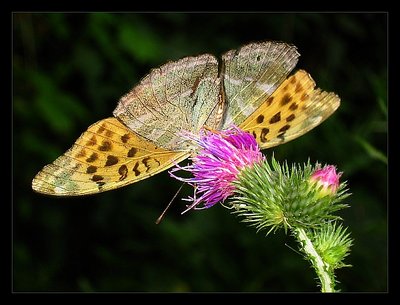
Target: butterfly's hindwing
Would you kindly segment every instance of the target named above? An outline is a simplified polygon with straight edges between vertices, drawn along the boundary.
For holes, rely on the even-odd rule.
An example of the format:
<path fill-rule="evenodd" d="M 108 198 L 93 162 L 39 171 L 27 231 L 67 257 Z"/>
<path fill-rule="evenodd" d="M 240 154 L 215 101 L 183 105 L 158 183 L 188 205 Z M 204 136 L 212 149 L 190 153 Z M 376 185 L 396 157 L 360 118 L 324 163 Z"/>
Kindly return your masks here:
<path fill-rule="evenodd" d="M 214 56 L 207 54 L 194 57 L 187 57 L 175 62 L 171 62 L 151 71 L 146 77 L 127 94 L 121 98 L 113 114 L 132 130 L 141 136 L 166 149 L 174 150 L 183 148 L 179 132 L 183 130 L 196 133 L 200 130 L 203 125 L 215 121 L 213 117 L 215 109 L 220 101 L 218 97 L 220 85 L 218 75 L 218 61 Z"/>

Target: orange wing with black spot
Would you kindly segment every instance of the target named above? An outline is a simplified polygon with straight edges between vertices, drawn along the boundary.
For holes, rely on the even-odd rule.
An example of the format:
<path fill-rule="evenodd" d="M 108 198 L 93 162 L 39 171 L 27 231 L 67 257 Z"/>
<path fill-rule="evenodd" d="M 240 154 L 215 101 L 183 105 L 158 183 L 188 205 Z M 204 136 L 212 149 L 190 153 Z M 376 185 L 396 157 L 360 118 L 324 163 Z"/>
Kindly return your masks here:
<path fill-rule="evenodd" d="M 240 128 L 253 134 L 261 148 L 264 149 L 282 144 L 292 140 L 306 133 L 321 123 L 331 115 L 340 106 L 340 98 L 333 92 L 328 93 L 316 87 L 315 82 L 307 72 L 303 70 L 299 70 L 293 75 L 287 78 L 266 101 L 241 124 Z"/>
<path fill-rule="evenodd" d="M 92 194 L 117 188 L 145 179 L 169 168 L 189 156 L 188 151 L 169 151 L 156 146 L 152 143 L 134 133 L 115 118 L 108 118 L 99 121 L 89 127 L 76 141 L 72 147 L 52 163 L 44 167 L 33 179 L 32 188 L 37 192 L 50 195 L 69 196 Z"/>

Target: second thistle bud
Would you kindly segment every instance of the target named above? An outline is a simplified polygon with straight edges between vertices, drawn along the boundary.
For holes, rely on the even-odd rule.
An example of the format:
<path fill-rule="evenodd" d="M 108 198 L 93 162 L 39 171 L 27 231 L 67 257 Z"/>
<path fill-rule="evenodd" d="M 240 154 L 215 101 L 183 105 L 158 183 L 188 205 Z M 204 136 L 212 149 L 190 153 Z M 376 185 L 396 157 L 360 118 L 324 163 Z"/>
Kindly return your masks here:
<path fill-rule="evenodd" d="M 252 223 L 259 229 L 270 227 L 270 231 L 282 227 L 286 230 L 293 227 L 316 228 L 327 222 L 340 218 L 333 213 L 348 206 L 340 202 L 347 196 L 346 191 L 346 182 L 338 183 L 341 173 L 337 174 L 335 166 L 326 166 L 322 168 L 317 164 L 313 166 L 309 163 L 302 166 L 294 166 L 290 167 L 285 163 L 281 165 L 272 157 L 270 162 L 265 160 L 251 168 L 247 168 L 240 173 L 238 181 L 235 182 L 236 188 L 234 199 L 232 203 L 236 209 L 236 213 L 245 217 L 244 221 Z"/>

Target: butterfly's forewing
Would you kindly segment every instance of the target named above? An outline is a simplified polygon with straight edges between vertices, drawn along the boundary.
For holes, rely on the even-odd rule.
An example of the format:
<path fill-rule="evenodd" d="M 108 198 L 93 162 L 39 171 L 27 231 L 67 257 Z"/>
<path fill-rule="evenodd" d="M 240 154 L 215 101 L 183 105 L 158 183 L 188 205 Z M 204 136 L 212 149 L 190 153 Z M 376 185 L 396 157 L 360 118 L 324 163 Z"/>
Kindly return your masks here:
<path fill-rule="evenodd" d="M 171 150 L 185 149 L 180 132 L 185 131 L 196 133 L 205 125 L 216 129 L 219 122 L 217 118 L 218 107 L 222 107 L 218 96 L 220 91 L 220 81 L 218 77 L 218 63 L 216 57 L 207 54 L 194 57 L 187 57 L 175 62 L 170 62 L 152 71 L 136 86 L 127 94 L 121 98 L 113 114 L 132 130 L 141 136 L 153 142 L 158 146 Z"/>
<path fill-rule="evenodd" d="M 53 162 L 42 169 L 33 180 L 32 187 L 37 192 L 50 195 L 71 196 L 98 193 L 127 185 L 149 177 L 167 169 L 177 163 L 188 157 L 188 152 L 176 151 L 169 151 L 159 147 L 148 141 L 136 135 L 115 118 L 106 118 L 92 125 L 79 137 L 71 148 Z"/>
<path fill-rule="evenodd" d="M 286 79 L 270 97 L 265 100 L 263 104 L 240 125 L 240 128 L 253 134 L 262 149 L 272 147 L 292 140 L 304 134 L 321 123 L 331 115 L 340 106 L 340 99 L 336 94 L 323 91 L 319 88 L 315 88 L 315 82 L 307 72 L 300 70 L 293 75 Z"/>
<path fill-rule="evenodd" d="M 299 54 L 294 46 L 279 42 L 262 42 L 249 44 L 244 46 L 238 50 L 230 50 L 222 56 L 223 64 L 223 84 L 227 103 L 227 107 L 224 119 L 223 128 L 227 128 L 232 124 L 239 125 L 261 105 L 276 89 L 284 80 L 297 63 Z"/>

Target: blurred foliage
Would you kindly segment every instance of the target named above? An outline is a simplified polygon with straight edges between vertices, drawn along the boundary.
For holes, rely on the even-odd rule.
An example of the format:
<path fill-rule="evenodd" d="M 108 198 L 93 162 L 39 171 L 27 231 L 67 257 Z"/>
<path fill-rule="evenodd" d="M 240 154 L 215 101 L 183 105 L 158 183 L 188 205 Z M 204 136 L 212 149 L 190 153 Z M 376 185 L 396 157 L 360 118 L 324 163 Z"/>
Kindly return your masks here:
<path fill-rule="evenodd" d="M 100 119 L 111 116 L 119 98 L 128 91 L 152 68 L 181 57 L 209 52 L 218 56 L 228 50 L 252 41 L 278 40 L 296 44 L 301 54 L 297 68 L 307 69 L 321 88 L 338 93 L 342 100 L 341 107 L 331 118 L 307 135 L 264 153 L 289 162 L 306 162 L 307 158 L 324 163 L 336 164 L 348 183 L 352 194 L 347 201 L 352 206 L 341 214 L 355 241 L 346 263 L 354 266 L 339 270 L 337 275 L 342 291 L 387 291 L 387 15 L 382 13 L 300 13 L 223 13 L 131 13 L 14 13 L 13 18 L 13 270 L 13 291 L 243 291 L 318 291 L 311 268 L 293 249 L 297 247 L 292 238 L 280 232 L 267 237 L 242 223 L 227 210 L 219 206 L 200 212 L 192 212 L 180 216 L 185 204 L 178 200 L 158 226 L 154 222 L 181 184 L 164 173 L 122 189 L 82 198 L 52 198 L 33 193 L 30 181 L 42 167 L 64 152 L 89 125 Z M 188 195 L 192 191 L 187 187 L 180 196 Z"/>

